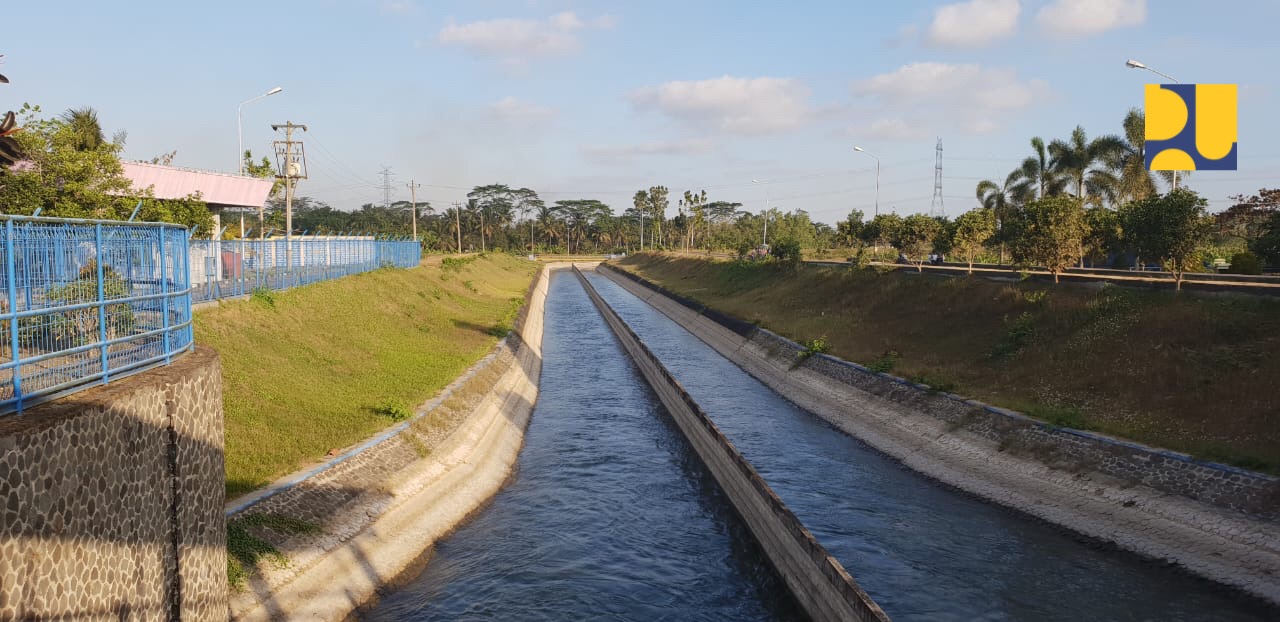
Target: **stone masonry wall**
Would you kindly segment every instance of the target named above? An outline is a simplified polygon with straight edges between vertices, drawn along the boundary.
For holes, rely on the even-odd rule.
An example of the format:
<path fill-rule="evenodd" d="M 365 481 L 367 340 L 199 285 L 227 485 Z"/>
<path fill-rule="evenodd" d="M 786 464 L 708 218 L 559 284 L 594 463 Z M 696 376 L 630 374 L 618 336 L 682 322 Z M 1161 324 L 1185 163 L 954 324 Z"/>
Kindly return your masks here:
<path fill-rule="evenodd" d="M 216 352 L 202 347 L 166 365 L 33 408 L 20 416 L 0 417 L 0 620 L 224 620 L 226 616 L 223 426 L 220 366 Z"/>

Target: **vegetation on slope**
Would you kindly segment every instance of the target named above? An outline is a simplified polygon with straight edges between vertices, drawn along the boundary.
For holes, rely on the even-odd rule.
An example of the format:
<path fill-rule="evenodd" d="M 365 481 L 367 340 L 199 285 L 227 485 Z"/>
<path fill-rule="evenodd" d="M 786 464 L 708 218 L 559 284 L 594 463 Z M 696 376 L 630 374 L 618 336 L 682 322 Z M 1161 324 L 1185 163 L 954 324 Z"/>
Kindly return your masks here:
<path fill-rule="evenodd" d="M 831 354 L 947 390 L 1022 411 L 1058 425 L 1094 430 L 1253 469 L 1280 473 L 1280 401 L 1270 384 L 1280 373 L 1280 299 L 1244 296 L 1201 296 L 1111 287 L 1054 286 L 1040 283 L 1000 283 L 978 278 L 949 278 L 915 273 L 664 257 L 646 254 L 625 258 L 620 266 L 688 297 L 801 342 L 819 338 Z"/>
<path fill-rule="evenodd" d="M 280 292 L 260 292 L 249 298 L 195 313 L 196 343 L 218 349 L 222 358 L 226 425 L 227 497 L 238 496 L 367 437 L 408 415 L 415 406 L 427 400 L 487 353 L 513 320 L 537 266 L 508 256 L 492 256 L 455 258 L 409 270 L 385 269 Z"/>

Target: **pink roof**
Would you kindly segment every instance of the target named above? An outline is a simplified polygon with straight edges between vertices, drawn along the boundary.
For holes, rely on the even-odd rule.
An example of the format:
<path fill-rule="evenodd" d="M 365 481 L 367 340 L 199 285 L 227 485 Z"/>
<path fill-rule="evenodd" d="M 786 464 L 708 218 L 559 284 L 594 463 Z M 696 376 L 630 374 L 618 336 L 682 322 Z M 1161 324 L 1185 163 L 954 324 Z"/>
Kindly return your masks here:
<path fill-rule="evenodd" d="M 202 199 L 212 207 L 247 207 L 258 208 L 264 206 L 273 185 L 273 180 L 215 172 L 128 161 L 122 161 L 124 176 L 130 180 L 134 188 L 140 190 L 151 187 L 155 197 L 163 199 L 181 199 L 199 191 Z"/>

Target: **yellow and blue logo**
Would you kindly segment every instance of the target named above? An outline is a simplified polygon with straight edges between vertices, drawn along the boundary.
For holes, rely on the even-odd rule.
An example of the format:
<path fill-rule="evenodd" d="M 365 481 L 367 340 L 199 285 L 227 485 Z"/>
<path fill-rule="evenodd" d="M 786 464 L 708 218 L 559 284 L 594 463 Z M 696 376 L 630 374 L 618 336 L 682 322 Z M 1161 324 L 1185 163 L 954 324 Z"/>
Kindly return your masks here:
<path fill-rule="evenodd" d="M 1146 165 L 1149 170 L 1237 170 L 1237 84 L 1148 84 L 1145 88 L 1145 149 Z"/>

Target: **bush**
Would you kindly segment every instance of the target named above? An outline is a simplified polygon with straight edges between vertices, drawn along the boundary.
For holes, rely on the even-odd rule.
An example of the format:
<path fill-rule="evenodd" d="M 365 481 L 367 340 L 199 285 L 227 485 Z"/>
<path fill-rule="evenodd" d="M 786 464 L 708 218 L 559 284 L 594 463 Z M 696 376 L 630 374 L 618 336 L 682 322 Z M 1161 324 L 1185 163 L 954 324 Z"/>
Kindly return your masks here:
<path fill-rule="evenodd" d="M 1238 252 L 1231 257 L 1229 272 L 1233 274 L 1250 275 L 1258 275 L 1262 274 L 1262 264 L 1261 260 L 1258 256 L 1251 252 Z"/>
<path fill-rule="evenodd" d="M 899 356 L 898 352 L 890 350 L 886 352 L 878 359 L 865 366 L 871 371 L 881 373 L 888 373 L 892 371 L 896 365 L 897 360 Z"/>
<path fill-rule="evenodd" d="M 799 242 L 794 240 L 784 240 L 776 243 L 770 249 L 770 254 L 780 261 L 793 265 L 798 265 L 801 260 L 801 247 Z"/>

